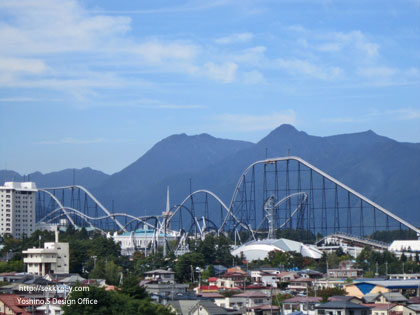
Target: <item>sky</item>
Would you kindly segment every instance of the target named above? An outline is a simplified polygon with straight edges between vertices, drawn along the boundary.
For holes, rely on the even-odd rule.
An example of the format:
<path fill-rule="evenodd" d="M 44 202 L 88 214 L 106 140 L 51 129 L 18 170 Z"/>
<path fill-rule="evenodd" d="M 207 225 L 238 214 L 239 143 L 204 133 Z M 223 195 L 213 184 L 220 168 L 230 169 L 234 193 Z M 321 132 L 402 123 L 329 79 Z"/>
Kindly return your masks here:
<path fill-rule="evenodd" d="M 256 142 L 282 123 L 288 123 L 312 135 L 323 136 L 372 130 L 379 134 L 404 142 L 420 142 L 420 0 L 343 1 L 325 0 L 203 0 L 170 1 L 52 0 L 0 0 L 0 168 L 27 174 L 35 171 L 48 172 L 71 168 L 91 167 L 109 174 L 119 171 L 137 159 L 161 139 L 173 134 L 186 133 L 190 135 L 205 133 L 218 137 Z"/>

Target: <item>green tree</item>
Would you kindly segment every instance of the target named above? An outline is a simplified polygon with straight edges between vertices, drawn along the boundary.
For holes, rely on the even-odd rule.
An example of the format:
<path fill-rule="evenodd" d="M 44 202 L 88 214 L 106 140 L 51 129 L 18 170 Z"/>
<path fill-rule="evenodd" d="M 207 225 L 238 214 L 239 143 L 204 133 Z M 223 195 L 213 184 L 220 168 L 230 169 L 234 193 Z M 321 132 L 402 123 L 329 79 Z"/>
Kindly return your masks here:
<path fill-rule="evenodd" d="M 105 279 L 107 284 L 114 285 L 118 285 L 120 281 L 121 277 L 122 269 L 121 267 L 117 265 L 111 260 L 112 261 L 106 261 L 105 264 Z"/>
<path fill-rule="evenodd" d="M 90 286 L 89 291 L 81 292 L 73 291 L 67 299 L 67 304 L 62 308 L 65 315 L 81 314 L 92 315 L 106 314 L 115 315 L 150 314 L 151 315 L 170 315 L 172 314 L 169 309 L 163 306 L 152 303 L 148 297 L 137 299 L 121 292 L 111 291 L 105 291 L 105 289 L 94 286 Z M 97 304 L 90 304 L 85 301 L 87 299 L 92 302 Z"/>
<path fill-rule="evenodd" d="M 138 299 L 143 299 L 147 297 L 148 296 L 146 291 L 140 284 L 140 283 L 139 279 L 135 274 L 131 273 L 125 277 L 121 286 L 121 293 L 125 294 L 133 298 Z"/>
<path fill-rule="evenodd" d="M 204 267 L 205 263 L 203 255 L 201 253 L 191 252 L 183 255 L 179 257 L 177 262 L 175 268 L 176 277 L 179 282 L 185 282 L 189 281 L 193 278 L 191 273 L 194 273 L 196 267 Z"/>

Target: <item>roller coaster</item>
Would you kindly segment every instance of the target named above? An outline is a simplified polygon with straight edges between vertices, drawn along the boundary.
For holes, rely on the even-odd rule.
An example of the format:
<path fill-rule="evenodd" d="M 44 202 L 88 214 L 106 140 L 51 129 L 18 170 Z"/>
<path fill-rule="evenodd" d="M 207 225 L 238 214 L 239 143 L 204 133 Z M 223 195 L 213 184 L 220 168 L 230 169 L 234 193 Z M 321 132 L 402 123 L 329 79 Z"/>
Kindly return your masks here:
<path fill-rule="evenodd" d="M 205 189 L 200 189 L 190 193 L 177 205 L 170 207 L 168 201 L 166 210 L 161 214 L 145 216 L 135 216 L 127 213 L 110 211 L 85 188 L 78 185 L 73 185 L 38 189 L 37 204 L 37 222 L 57 224 L 61 222 L 78 227 L 86 227 L 104 232 L 115 231 L 127 232 L 142 228 L 152 229 L 157 234 L 171 232 L 184 241 L 190 238 L 204 237 L 208 233 L 222 234 L 237 238 L 241 242 L 262 237 L 275 238 L 276 232 L 286 229 L 295 229 L 322 236 L 343 233 L 357 237 L 367 237 L 376 231 L 403 229 L 410 229 L 420 236 L 420 230 L 416 227 L 302 159 L 294 156 L 270 158 L 254 162 L 245 169 L 238 180 L 228 205 L 213 192 Z"/>

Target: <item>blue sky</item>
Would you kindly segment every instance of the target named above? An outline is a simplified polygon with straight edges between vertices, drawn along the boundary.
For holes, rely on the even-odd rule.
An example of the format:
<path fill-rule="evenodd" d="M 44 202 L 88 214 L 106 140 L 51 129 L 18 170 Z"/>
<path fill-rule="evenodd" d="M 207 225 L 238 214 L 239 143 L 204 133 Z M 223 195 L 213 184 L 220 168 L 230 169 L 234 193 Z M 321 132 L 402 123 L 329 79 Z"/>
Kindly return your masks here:
<path fill-rule="evenodd" d="M 420 142 L 420 0 L 382 1 L 285 0 L 271 1 L 225 0 L 203 1 L 146 1 L 0 0 L 0 168 L 12 169 L 24 174 L 39 170 L 44 172 L 89 166 L 109 173 L 117 172 L 138 158 L 160 139 L 175 133 L 199 134 L 205 132 L 218 137 L 257 141 L 281 123 L 289 123 L 310 134 L 323 136 L 369 130 L 400 141 Z"/>

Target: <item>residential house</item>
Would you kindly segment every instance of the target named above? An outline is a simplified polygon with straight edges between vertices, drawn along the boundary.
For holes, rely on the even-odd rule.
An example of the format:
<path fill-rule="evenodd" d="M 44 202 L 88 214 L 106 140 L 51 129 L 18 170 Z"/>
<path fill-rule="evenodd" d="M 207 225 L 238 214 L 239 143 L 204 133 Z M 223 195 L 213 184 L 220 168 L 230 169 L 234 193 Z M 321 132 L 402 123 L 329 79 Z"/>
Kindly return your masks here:
<path fill-rule="evenodd" d="M 199 302 L 194 305 L 188 314 L 193 315 L 218 315 L 241 314 L 245 313 L 242 311 L 228 312 L 227 310 L 215 304 L 214 302 L 206 300 L 200 300 Z"/>
<path fill-rule="evenodd" d="M 346 301 L 331 301 L 329 302 L 320 304 L 314 307 L 317 311 L 317 315 L 366 315 L 370 314 L 370 307 Z"/>
<path fill-rule="evenodd" d="M 339 262 L 339 268 L 337 269 L 328 269 L 327 271 L 329 279 L 330 278 L 350 278 L 354 279 L 362 276 L 363 274 L 363 269 L 357 268 L 355 268 L 355 261 L 346 260 Z"/>
<path fill-rule="evenodd" d="M 403 304 L 403 305 L 407 304 L 408 300 L 405 296 L 398 292 L 386 292 L 384 293 L 374 293 L 368 294 L 364 296 L 363 297 L 364 302 L 370 304 L 370 303 L 381 304 Z"/>
<path fill-rule="evenodd" d="M 181 300 L 177 301 L 172 301 L 168 302 L 168 305 L 173 312 L 178 315 L 224 315 L 228 314 L 239 315 L 245 313 L 242 311 L 228 311 L 225 309 L 216 305 L 215 303 L 209 300 Z"/>
<path fill-rule="evenodd" d="M 288 315 L 294 312 L 299 311 L 309 315 L 316 315 L 316 311 L 315 306 L 319 304 L 321 304 L 320 303 L 322 299 L 321 297 L 301 297 L 297 296 L 289 299 L 284 300 L 282 303 L 283 315 Z"/>
<path fill-rule="evenodd" d="M 262 284 L 265 286 L 274 287 L 272 288 L 277 288 L 279 283 L 278 276 L 280 274 L 280 270 L 270 270 L 262 269 L 260 270 L 255 270 L 251 271 L 251 280 L 255 283 Z"/>
<path fill-rule="evenodd" d="M 298 276 L 297 272 L 289 271 L 284 271 L 286 272 L 282 272 L 278 274 L 277 273 L 277 277 L 280 282 L 288 282 L 293 279 L 299 278 L 299 274 Z"/>
<path fill-rule="evenodd" d="M 166 303 L 166 301 L 173 299 L 175 295 L 180 294 L 186 293 L 189 285 L 184 283 L 180 284 L 175 282 L 175 273 L 167 270 L 157 269 L 145 273 L 145 280 L 141 281 L 140 285 L 144 287 L 148 293 L 152 295 L 152 299 L 159 303 Z"/>
<path fill-rule="evenodd" d="M 300 277 L 302 278 L 293 279 L 289 281 L 288 289 L 297 292 L 306 292 L 309 288 L 313 286 L 313 280 L 308 278 L 306 278 Z"/>
<path fill-rule="evenodd" d="M 242 271 L 239 267 L 234 267 L 236 268 L 229 268 L 227 272 L 220 276 L 217 280 L 217 286 L 222 289 L 244 288 L 247 280 L 249 276 L 246 272 Z"/>
<path fill-rule="evenodd" d="M 305 270 L 298 271 L 297 273 L 300 277 L 314 279 L 319 279 L 323 277 L 323 273 L 320 272 L 315 270 L 307 269 L 303 269 Z"/>
<path fill-rule="evenodd" d="M 256 306 L 265 305 L 271 305 L 272 303 L 271 296 L 257 291 L 245 291 L 245 292 L 228 297 L 222 298 L 215 298 L 215 302 L 218 306 L 238 310 L 244 308 L 244 307 L 249 309 Z"/>
<path fill-rule="evenodd" d="M 161 269 L 158 269 L 147 272 L 145 272 L 145 280 L 148 280 L 159 283 L 175 283 L 175 272 Z"/>
<path fill-rule="evenodd" d="M 21 315 L 31 315 L 36 306 L 31 299 L 22 298 L 18 295 L 14 294 L 0 294 L 0 314 Z"/>

